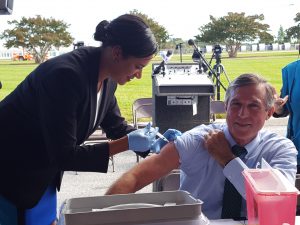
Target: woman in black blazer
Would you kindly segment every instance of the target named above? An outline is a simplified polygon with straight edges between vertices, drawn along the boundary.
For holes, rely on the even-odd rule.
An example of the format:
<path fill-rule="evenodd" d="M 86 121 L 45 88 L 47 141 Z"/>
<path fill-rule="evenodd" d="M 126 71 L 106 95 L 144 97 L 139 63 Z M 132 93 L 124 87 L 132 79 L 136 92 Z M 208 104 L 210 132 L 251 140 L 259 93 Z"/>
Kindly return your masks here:
<path fill-rule="evenodd" d="M 134 78 L 141 78 L 142 70 L 157 52 L 157 44 L 153 34 L 148 26 L 137 16 L 125 14 L 110 22 L 104 21 L 100 22 L 94 35 L 95 40 L 102 42 L 101 47 L 81 47 L 69 53 L 48 60 L 40 65 L 9 95 L 0 104 L 0 207 L 0 225 L 31 224 L 49 224 L 56 218 L 56 189 L 59 190 L 63 171 L 78 171 L 107 172 L 109 156 L 130 149 L 139 152 L 144 156 L 148 154 L 150 146 L 155 139 L 156 129 L 149 127 L 135 131 L 133 127 L 129 126 L 121 115 L 115 95 L 117 84 L 122 85 Z M 115 141 L 87 146 L 80 145 L 100 126 L 104 130 L 108 138 Z M 51 216 L 44 215 L 40 205 L 48 204 L 47 213 L 52 210 Z M 147 130 L 153 135 L 147 135 Z"/>

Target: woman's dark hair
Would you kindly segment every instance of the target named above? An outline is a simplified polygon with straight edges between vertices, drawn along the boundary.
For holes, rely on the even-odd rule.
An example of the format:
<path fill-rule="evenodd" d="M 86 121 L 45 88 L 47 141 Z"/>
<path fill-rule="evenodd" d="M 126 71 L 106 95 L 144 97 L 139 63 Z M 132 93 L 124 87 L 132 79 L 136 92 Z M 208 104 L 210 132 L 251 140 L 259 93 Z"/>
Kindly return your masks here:
<path fill-rule="evenodd" d="M 128 14 L 124 14 L 109 22 L 105 20 L 101 21 L 97 26 L 95 31 L 94 38 L 97 41 L 101 41 L 103 47 L 119 45 L 122 49 L 123 57 L 131 56 L 139 58 L 147 57 L 152 55 L 157 52 L 157 43 L 153 34 L 151 30 L 147 24 L 139 17 L 134 15 Z"/>

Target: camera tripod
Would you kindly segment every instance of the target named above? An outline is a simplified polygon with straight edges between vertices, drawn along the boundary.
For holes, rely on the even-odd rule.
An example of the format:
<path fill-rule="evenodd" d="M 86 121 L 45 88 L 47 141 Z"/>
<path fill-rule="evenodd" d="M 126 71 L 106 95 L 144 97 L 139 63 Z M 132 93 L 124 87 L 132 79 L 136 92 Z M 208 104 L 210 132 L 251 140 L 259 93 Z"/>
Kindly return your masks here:
<path fill-rule="evenodd" d="M 191 38 L 188 42 L 189 45 L 193 46 L 194 50 L 193 56 L 196 51 L 197 55 L 197 58 L 198 56 L 200 61 L 201 59 L 201 66 L 199 62 L 199 64 L 201 67 L 202 65 L 205 71 L 209 70 L 209 73 L 208 73 L 210 77 L 213 76 L 214 80 L 215 78 L 218 83 L 220 89 L 220 85 L 226 92 L 226 89 L 224 85 L 221 82 L 219 78 L 216 73 L 216 71 L 210 66 L 211 60 L 209 64 L 202 54 L 201 50 L 200 52 L 199 50 L 195 43 Z M 212 61 L 212 58 L 211 59 Z"/>
<path fill-rule="evenodd" d="M 176 44 L 176 49 L 175 47 L 176 50 L 179 49 L 180 55 L 180 61 L 182 64 L 182 43 L 183 45 L 182 41 L 181 43 Z"/>
<path fill-rule="evenodd" d="M 220 90 L 221 82 L 220 80 L 221 74 L 224 74 L 229 85 L 230 82 L 229 77 L 228 77 L 224 66 L 222 65 L 221 60 L 221 54 L 215 51 L 214 51 L 209 63 L 210 66 L 213 58 L 217 59 L 216 60 L 216 64 L 212 68 L 215 73 L 216 76 L 213 76 L 212 79 L 216 84 L 217 94 L 217 100 L 220 100 Z M 211 72 L 209 72 L 210 77 L 211 76 Z M 214 78 L 216 77 L 217 79 Z"/>

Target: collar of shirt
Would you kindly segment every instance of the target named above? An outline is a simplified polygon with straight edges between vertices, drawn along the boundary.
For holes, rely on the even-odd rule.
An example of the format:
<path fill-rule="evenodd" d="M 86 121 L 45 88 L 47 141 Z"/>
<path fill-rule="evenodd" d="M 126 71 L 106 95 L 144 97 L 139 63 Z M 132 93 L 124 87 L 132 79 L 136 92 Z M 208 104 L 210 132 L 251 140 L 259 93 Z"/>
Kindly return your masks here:
<path fill-rule="evenodd" d="M 258 132 L 257 136 L 250 142 L 246 145 L 244 146 L 246 149 L 248 153 L 247 154 L 245 157 L 245 159 L 249 159 L 247 158 L 256 150 L 260 143 L 262 139 L 261 136 L 260 132 Z M 228 129 L 228 126 L 226 126 L 223 131 L 226 138 L 228 140 L 231 147 L 237 144 L 235 140 L 233 138 Z"/>

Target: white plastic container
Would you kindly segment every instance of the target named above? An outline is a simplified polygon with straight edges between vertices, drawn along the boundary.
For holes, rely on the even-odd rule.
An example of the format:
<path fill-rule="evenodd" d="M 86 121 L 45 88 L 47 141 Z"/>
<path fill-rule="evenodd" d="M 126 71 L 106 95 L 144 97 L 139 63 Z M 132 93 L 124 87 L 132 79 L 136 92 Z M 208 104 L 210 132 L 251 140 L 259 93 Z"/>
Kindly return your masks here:
<path fill-rule="evenodd" d="M 182 191 L 168 191 L 164 192 L 142 193 L 93 197 L 79 198 L 75 198 L 67 200 L 63 212 L 65 221 L 65 225 L 101 225 L 105 224 L 114 225 L 134 225 L 142 224 L 145 225 L 156 225 L 163 224 L 161 225 L 181 224 L 180 221 L 185 221 L 184 224 L 195 225 L 208 225 L 209 223 L 208 219 L 201 213 L 201 206 L 203 202 L 192 197 L 188 192 Z"/>

